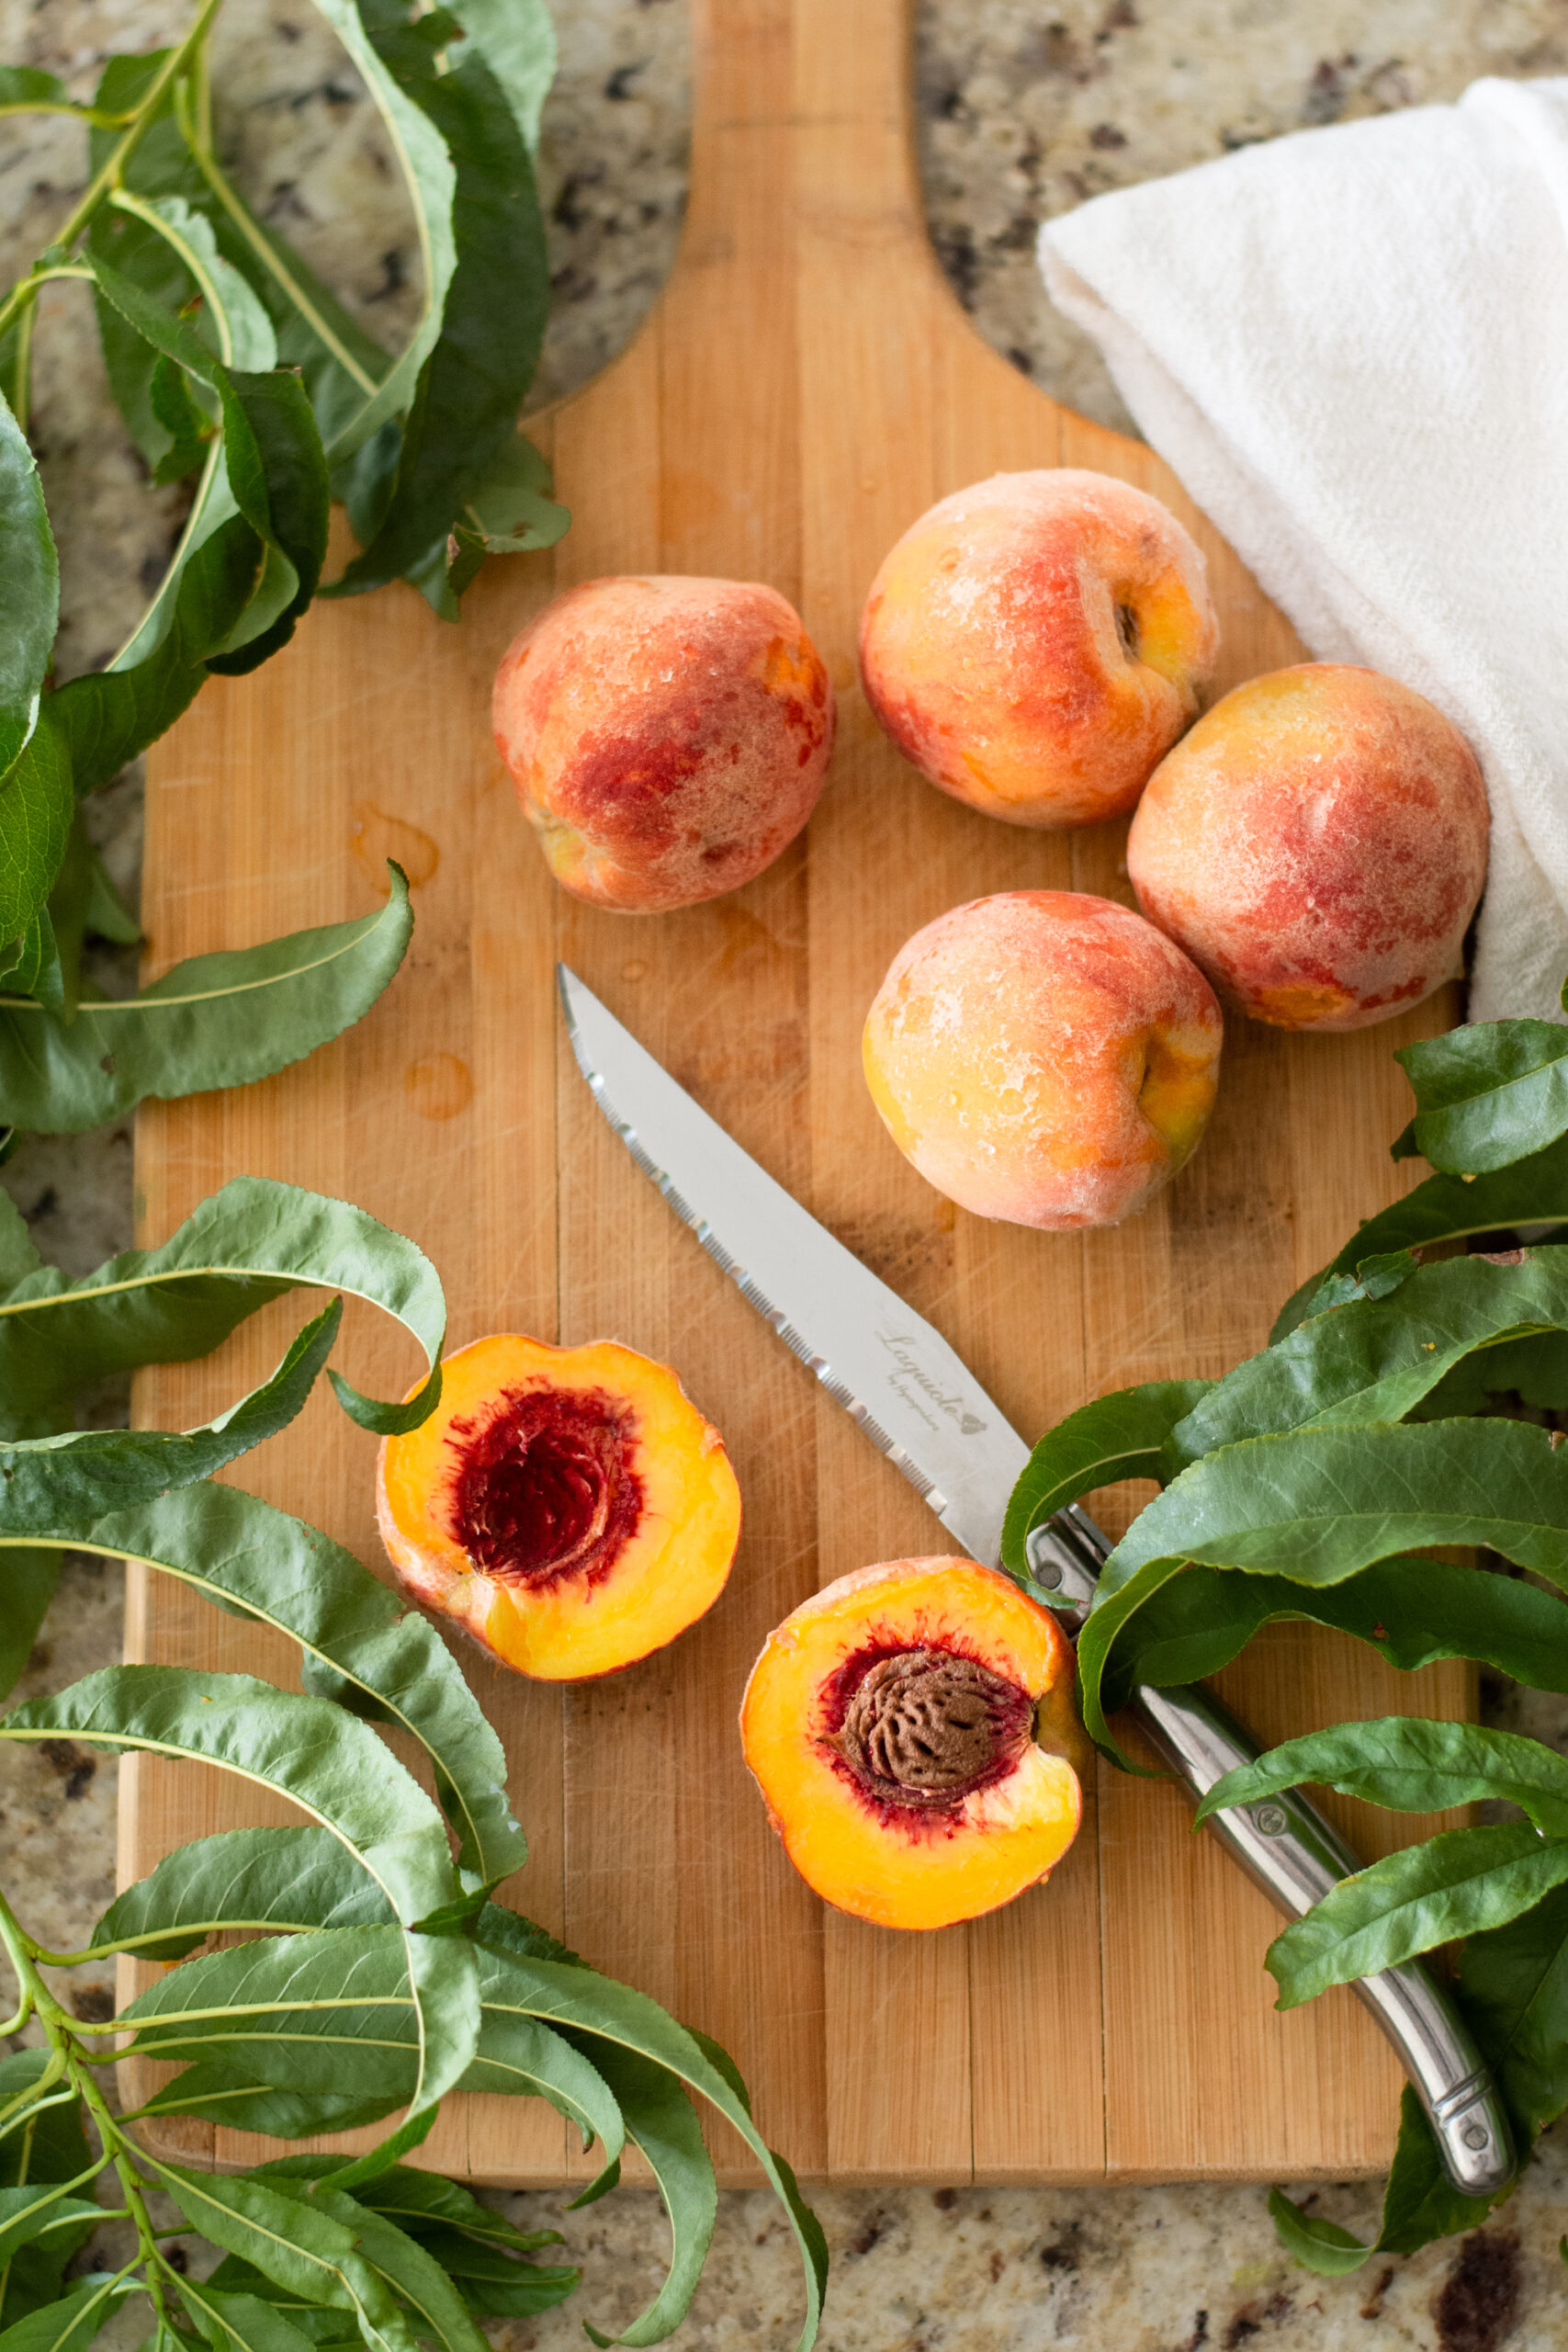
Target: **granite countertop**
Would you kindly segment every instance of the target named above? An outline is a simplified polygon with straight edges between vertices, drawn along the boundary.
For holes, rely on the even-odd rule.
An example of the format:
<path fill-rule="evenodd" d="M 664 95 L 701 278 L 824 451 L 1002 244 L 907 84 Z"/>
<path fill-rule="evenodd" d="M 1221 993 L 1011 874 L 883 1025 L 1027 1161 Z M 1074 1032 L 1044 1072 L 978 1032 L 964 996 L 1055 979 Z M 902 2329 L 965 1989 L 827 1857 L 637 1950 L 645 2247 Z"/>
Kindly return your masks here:
<path fill-rule="evenodd" d="M 1566 0 L 920 0 L 916 43 L 920 159 L 935 248 L 978 330 L 1056 397 L 1125 430 L 1129 424 L 1094 350 L 1049 310 L 1032 261 L 1038 222 L 1092 196 L 1292 129 L 1456 96 L 1477 74 L 1532 75 L 1568 70 Z M 1335 2281 L 1316 2280 L 1280 2254 L 1259 2188 L 1212 2185 L 1120 2190 L 837 2189 L 817 2199 L 835 2256 L 824 2352 L 1029 2352 L 1053 2345 L 1105 2352 L 1389 2347 L 1389 2352 L 1553 2352 L 1568 2346 L 1568 2285 L 1556 2250 L 1568 2188 L 1568 2143 L 1547 2141 L 1518 2195 L 1483 2233 Z M 685 181 L 689 36 L 682 0 L 556 0 L 562 68 L 546 114 L 542 163 L 557 300 L 536 402 L 581 384 L 625 344 L 662 283 L 678 237 Z M 383 340 L 396 339 L 418 297 L 408 223 L 389 213 L 374 117 L 308 0 L 231 0 L 220 32 L 216 73 L 227 140 L 252 194 Z M 150 492 L 107 401 L 85 300 L 61 288 L 44 322 L 36 437 L 64 562 L 62 675 L 101 665 L 125 634 L 178 528 L 177 493 Z M 114 1766 L 65 1741 L 0 1756 L 0 1872 L 28 1926 L 58 1950 L 80 1942 L 114 1884 Z M 495 2327 L 502 2352 L 558 2352 L 581 2343 L 580 2314 L 623 2323 L 654 2290 L 665 2235 L 652 2195 L 624 2191 L 577 2215 L 547 2194 L 509 2200 L 536 2223 L 558 2222 L 587 2274 L 583 2294 L 558 2312 Z M 130 1133 L 124 1125 L 93 1137 L 27 1143 L 4 1172 L 46 1256 L 80 1272 L 130 1238 Z M 724 2195 L 714 2254 L 682 2344 L 713 2352 L 793 2344 L 798 2306 L 795 2256 L 770 2197 Z M 60 71 L 85 95 L 107 50 L 152 46 L 188 13 L 174 0 L 0 0 L 0 57 Z M 0 149 L 0 236 L 6 277 L 44 244 L 81 179 L 81 156 L 70 125 L 7 121 Z M 56 1688 L 118 1654 L 120 1593 L 112 1568 L 73 1561 L 21 1691 Z M 133 890 L 139 850 L 140 780 L 133 773 L 90 806 L 111 866 Z M 1496 1690 L 1488 1713 L 1568 1746 L 1568 1711 Z M 1363 2232 L 1375 2214 L 1373 2185 L 1323 2188 L 1316 2208 Z M 107 1980 L 73 1988 L 86 2016 L 108 2015 Z M 130 967 L 105 960 L 106 985 L 129 985 Z"/>

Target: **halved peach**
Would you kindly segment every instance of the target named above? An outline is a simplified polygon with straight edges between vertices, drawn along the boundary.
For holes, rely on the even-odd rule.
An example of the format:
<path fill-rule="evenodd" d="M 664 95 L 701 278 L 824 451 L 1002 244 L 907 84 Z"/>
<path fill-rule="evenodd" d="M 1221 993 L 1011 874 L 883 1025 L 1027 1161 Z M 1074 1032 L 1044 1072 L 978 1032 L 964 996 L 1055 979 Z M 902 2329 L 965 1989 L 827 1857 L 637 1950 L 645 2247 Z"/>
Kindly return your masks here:
<path fill-rule="evenodd" d="M 613 1672 L 663 1646 L 706 1611 L 722 1591 L 738 1545 L 741 1515 L 739 1490 L 719 1433 L 690 1401 L 672 1370 L 613 1341 L 563 1349 L 518 1334 L 483 1338 L 445 1360 L 439 1408 L 415 1430 L 383 1442 L 378 1476 L 378 1526 L 400 1586 L 418 1603 L 459 1623 L 504 1664 L 534 1679 L 571 1681 Z"/>
<path fill-rule="evenodd" d="M 740 1717 L 744 1754 L 791 1860 L 815 1892 L 838 1908 L 883 1927 L 937 1929 L 989 1912 L 1046 1877 L 1072 1842 L 1081 1820 L 1080 1766 L 1088 1748 L 1071 1709 L 1072 1650 L 1054 1618 L 998 1571 L 960 1557 L 932 1557 L 881 1563 L 840 1578 L 801 1605 L 770 1636 L 749 1679 Z"/>

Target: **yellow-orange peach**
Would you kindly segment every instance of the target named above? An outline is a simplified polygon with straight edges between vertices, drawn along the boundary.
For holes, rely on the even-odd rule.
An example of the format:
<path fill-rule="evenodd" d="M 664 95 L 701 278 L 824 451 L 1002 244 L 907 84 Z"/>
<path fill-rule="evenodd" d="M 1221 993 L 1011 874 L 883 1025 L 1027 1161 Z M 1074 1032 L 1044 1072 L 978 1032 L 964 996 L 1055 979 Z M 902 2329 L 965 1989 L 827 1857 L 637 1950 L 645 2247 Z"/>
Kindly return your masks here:
<path fill-rule="evenodd" d="M 1136 912 L 1085 893 L 1023 891 L 993 895 L 950 910 L 913 935 L 895 958 L 869 1012 L 862 1046 L 873 1100 L 898 1147 L 935 1188 L 976 1215 L 1049 1230 L 1114 1224 L 1141 1208 L 1197 1148 L 1215 1094 L 1224 1023 L 1213 993 L 1192 962 Z"/>
<path fill-rule="evenodd" d="M 1053 1618 L 997 1571 L 957 1557 L 893 1560 L 842 1577 L 795 1610 L 768 1639 L 747 1686 L 740 1717 L 744 1754 L 792 1862 L 814 1891 L 836 1907 L 886 1928 L 941 1928 L 994 1909 L 1045 1877 L 1069 1847 L 1080 1823 L 1083 1741 L 1071 1712 L 1072 1651 Z"/>
<path fill-rule="evenodd" d="M 725 1585 L 739 1540 L 741 1498 L 723 1442 L 668 1368 L 612 1341 L 562 1350 L 516 1334 L 483 1338 L 445 1360 L 438 1410 L 412 1431 L 383 1442 L 378 1478 L 378 1529 L 401 1589 L 422 1605 L 461 1624 L 503 1663 L 534 1679 L 574 1681 L 617 1670 L 668 1643 L 711 1607 Z"/>
<path fill-rule="evenodd" d="M 1061 829 L 1127 812 L 1156 763 L 1193 718 L 1217 656 L 1218 630 L 1201 551 L 1172 514 L 1154 497 L 1110 476 L 1065 469 L 998 475 L 941 501 L 911 526 L 885 560 L 865 606 L 861 633 L 862 678 L 874 712 L 899 749 L 931 783 L 984 812 L 1021 825 Z"/>
<path fill-rule="evenodd" d="M 1417 693 L 1368 668 L 1326 663 L 1299 665 L 1251 680 L 1220 700 L 1154 773 L 1133 823 L 1127 868 L 1145 912 L 1193 957 L 1225 997 L 1256 1019 L 1290 1029 L 1341 1031 L 1366 1026 L 1419 1001 L 1461 968 L 1461 942 L 1485 878 L 1488 831 L 1487 799 L 1476 759 L 1454 726 Z"/>
<path fill-rule="evenodd" d="M 558 595 L 512 643 L 498 670 L 491 706 L 495 740 L 552 872 L 568 890 L 595 904 L 627 911 L 661 911 L 694 904 L 731 890 L 762 872 L 807 824 L 820 790 L 835 736 L 835 704 L 826 671 L 793 607 L 770 586 L 718 579 L 657 576 L 595 579 Z"/>

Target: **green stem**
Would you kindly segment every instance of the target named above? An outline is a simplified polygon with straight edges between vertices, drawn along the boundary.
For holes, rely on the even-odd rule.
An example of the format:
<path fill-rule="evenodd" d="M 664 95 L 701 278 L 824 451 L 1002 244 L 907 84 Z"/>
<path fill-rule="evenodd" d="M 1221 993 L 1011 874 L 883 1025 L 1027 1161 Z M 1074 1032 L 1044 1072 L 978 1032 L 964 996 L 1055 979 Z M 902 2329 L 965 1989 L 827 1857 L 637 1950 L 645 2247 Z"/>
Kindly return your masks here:
<path fill-rule="evenodd" d="M 298 277 L 288 268 L 286 255 L 275 246 L 219 165 L 211 144 L 209 126 L 204 128 L 189 103 L 182 107 L 177 95 L 180 126 L 190 152 L 209 187 L 247 244 L 335 361 L 367 396 L 374 393 L 378 384 L 337 335 Z"/>
<path fill-rule="evenodd" d="M 125 170 L 150 128 L 172 83 L 184 72 L 187 60 L 198 50 L 222 0 L 202 0 L 195 18 L 181 42 L 168 54 L 133 111 L 113 150 L 92 178 L 78 203 L 52 243 L 51 251 L 68 248 L 87 225 L 108 189 L 120 186 Z M 0 305 L 0 334 L 4 334 L 21 305 L 18 299 L 29 280 L 23 280 Z"/>
<path fill-rule="evenodd" d="M 133 2143 L 127 2138 L 93 2075 L 78 2039 L 79 2026 L 60 2005 L 38 1972 L 38 1949 L 18 1924 L 4 1894 L 0 1892 L 0 1939 L 16 1970 L 21 1990 L 75 2092 L 96 2125 L 105 2159 L 114 2165 L 129 2215 L 137 2229 L 138 2255 L 118 2275 L 122 2278 L 140 2262 L 144 2265 L 144 2282 L 162 2325 L 169 2326 L 170 2319 L 161 2278 L 157 2274 L 159 2253 L 140 2177 L 132 2161 Z M 102 2168 L 101 2163 L 81 2177 L 93 2178 Z"/>

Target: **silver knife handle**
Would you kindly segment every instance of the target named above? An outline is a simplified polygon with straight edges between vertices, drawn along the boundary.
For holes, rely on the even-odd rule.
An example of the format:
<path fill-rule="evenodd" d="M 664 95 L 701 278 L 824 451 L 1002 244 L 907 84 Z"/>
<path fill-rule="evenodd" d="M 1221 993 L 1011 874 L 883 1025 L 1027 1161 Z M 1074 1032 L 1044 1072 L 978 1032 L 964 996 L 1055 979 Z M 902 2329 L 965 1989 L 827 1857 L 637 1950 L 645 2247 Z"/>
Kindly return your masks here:
<path fill-rule="evenodd" d="M 1511 2178 L 1516 2164 L 1507 2121 L 1490 2073 L 1458 2008 L 1437 1977 L 1418 1962 L 1358 1979 L 1351 1988 L 1373 2015 L 1393 2048 L 1427 2114 L 1451 2180 L 1460 2192 L 1477 2199 L 1495 2195 Z M 1224 1808 L 1204 1824 L 1284 1914 L 1297 1919 L 1362 1864 L 1320 1812 L 1295 1790 L 1244 1806 Z M 1246 1730 L 1202 1685 L 1159 1689 L 1145 1684 L 1134 1691 L 1130 1704 L 1155 1748 L 1196 1794 L 1202 1797 L 1228 1772 L 1257 1758 L 1260 1749 Z M 1061 1594 L 1055 1613 L 1075 1632 L 1087 1613 L 1109 1544 L 1089 1516 L 1074 1506 L 1032 1532 L 1027 1549 L 1036 1580 Z"/>

